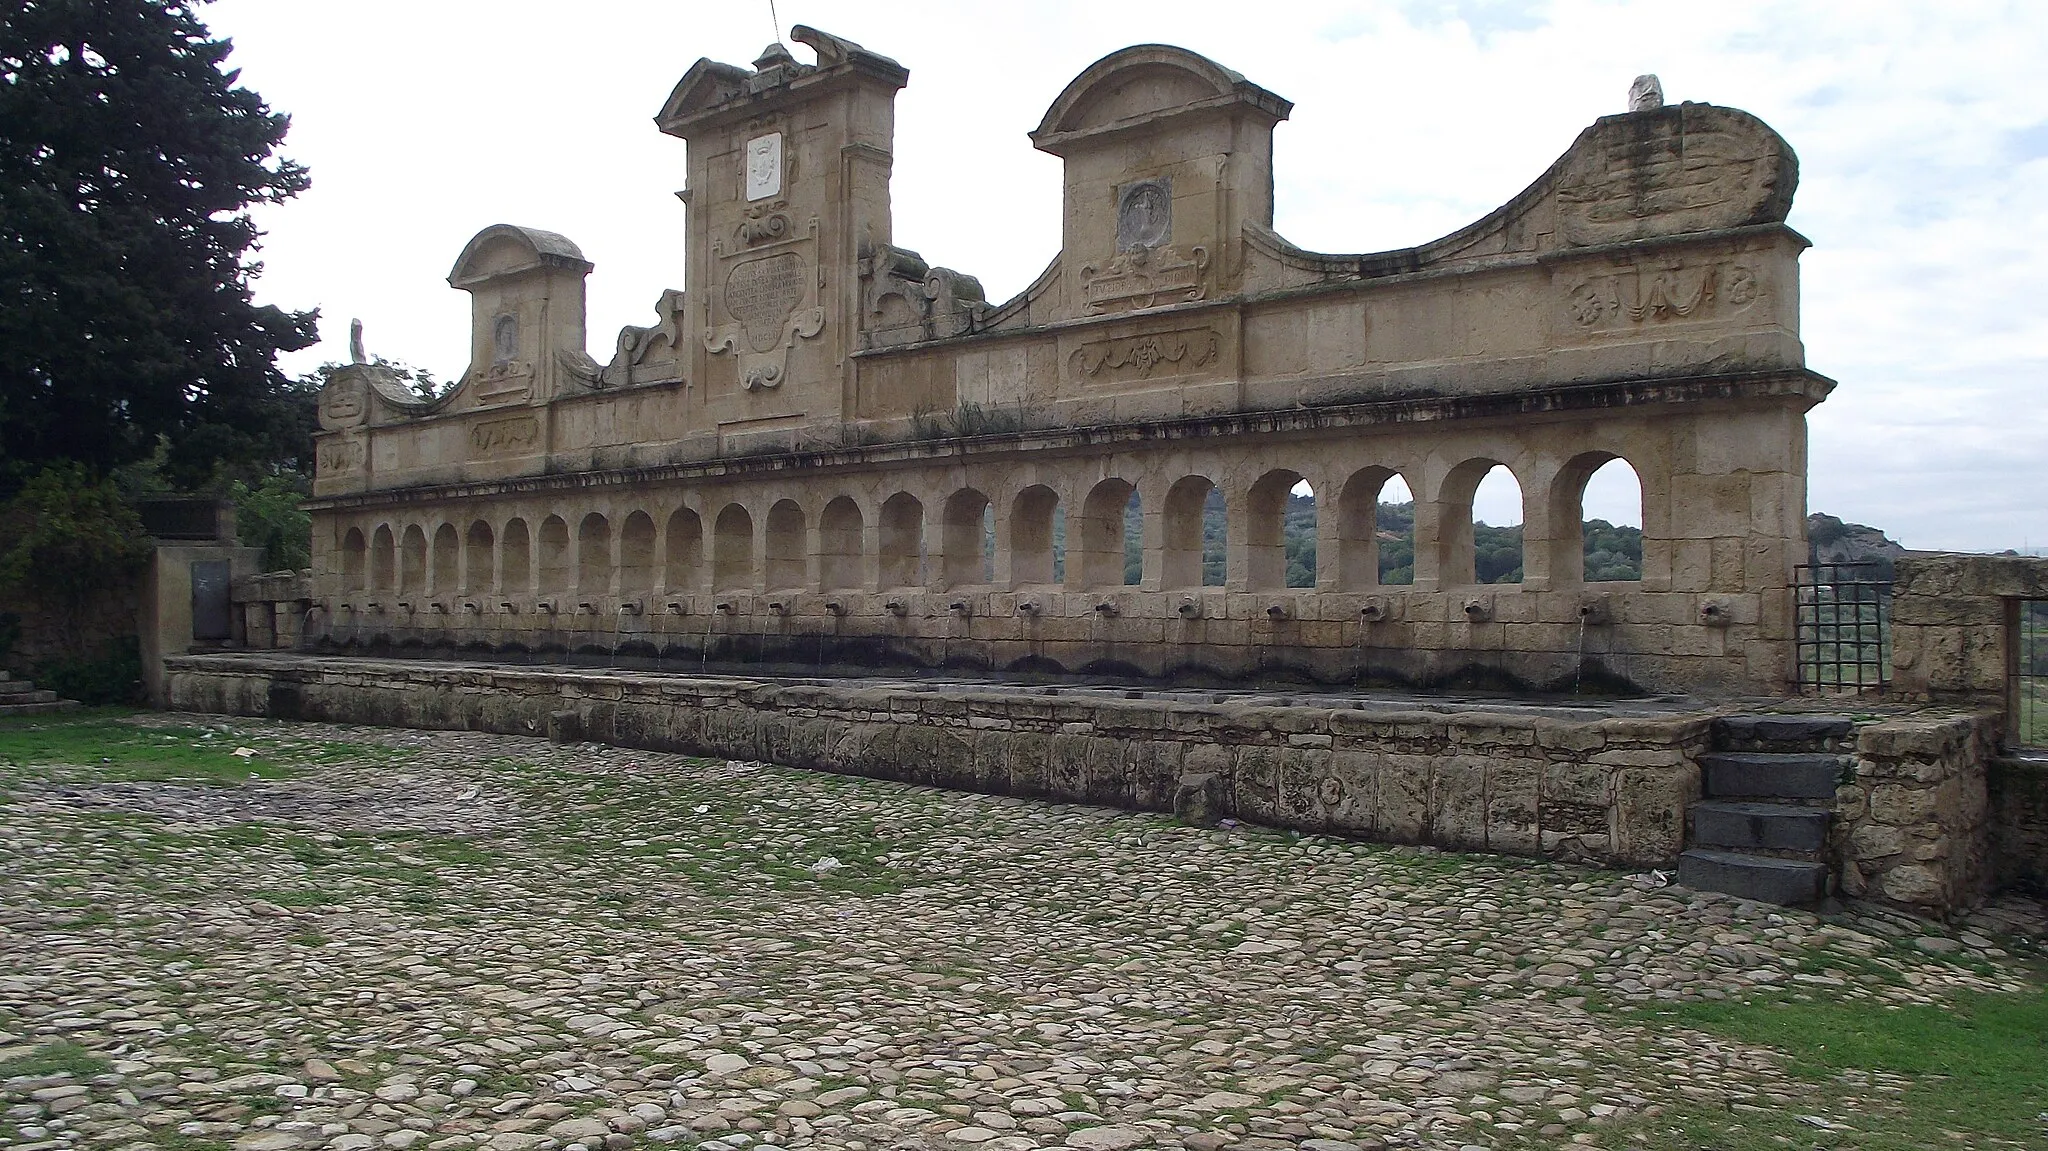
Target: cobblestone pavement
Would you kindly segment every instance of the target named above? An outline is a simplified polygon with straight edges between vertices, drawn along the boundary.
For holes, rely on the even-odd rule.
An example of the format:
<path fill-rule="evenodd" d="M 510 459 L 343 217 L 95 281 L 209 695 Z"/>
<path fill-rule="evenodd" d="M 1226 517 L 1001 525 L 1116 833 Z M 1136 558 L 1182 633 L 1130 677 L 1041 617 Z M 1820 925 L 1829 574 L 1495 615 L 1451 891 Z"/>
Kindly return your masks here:
<path fill-rule="evenodd" d="M 86 1065 L 0 1081 L 0 1145 L 22 1148 L 442 1149 L 753 1148 L 1469 1148 L 1627 1145 L 1630 1124 L 1668 1108 L 1796 1108 L 1821 1128 L 1867 1121 L 1854 1091 L 1792 1079 L 1772 1053 L 1635 1020 L 1627 1006 L 1775 987 L 1879 1004 L 2026 986 L 2012 939 L 1861 912 L 1823 920 L 1615 873 L 1230 827 L 1189 829 L 1171 819 L 532 739 L 149 714 L 132 720 L 169 746 L 245 746 L 294 773 L 227 786 L 115 781 L 88 768 L 16 770 L 0 813 L 0 1062 L 71 1050 Z M 2029 926 L 2010 906 L 1998 928 Z"/>

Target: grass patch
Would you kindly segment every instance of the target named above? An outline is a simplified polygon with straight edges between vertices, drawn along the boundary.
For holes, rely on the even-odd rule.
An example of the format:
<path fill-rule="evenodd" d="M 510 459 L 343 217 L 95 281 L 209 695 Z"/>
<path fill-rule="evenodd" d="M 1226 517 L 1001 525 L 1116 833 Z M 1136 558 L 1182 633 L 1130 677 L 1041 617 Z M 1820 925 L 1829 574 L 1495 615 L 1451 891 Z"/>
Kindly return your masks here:
<path fill-rule="evenodd" d="M 85 1078 L 105 1073 L 112 1067 L 108 1061 L 93 1054 L 84 1047 L 70 1041 L 58 1041 L 42 1045 L 31 1052 L 0 1062 L 0 1079 L 28 1076 L 39 1077 L 61 1075 Z"/>
<path fill-rule="evenodd" d="M 2021 1146 L 2043 1146 L 2048 1133 L 2048 989 L 2036 988 L 2021 994 L 1957 993 L 1947 1004 L 1888 1008 L 1864 1002 L 1796 1002 L 1777 995 L 1747 1002 L 1696 1002 L 1628 1012 L 1657 1024 L 1691 1027 L 1779 1051 L 1792 1074 L 1816 1082 L 1831 1082 L 1845 1072 L 1888 1072 L 1913 1080 L 1892 1102 L 1897 1111 L 1879 1118 L 1868 1105 L 1882 1096 L 1866 1096 L 1853 1145 L 1868 1151 L 1892 1151 L 1941 1146 L 1987 1146 L 1986 1138 Z M 1822 1132 L 1795 1117 L 1720 1114 L 1663 1117 L 1641 1132 L 1651 1147 L 1782 1147 L 1782 1137 L 1812 1138 Z M 1731 1119 L 1755 1139 L 1745 1142 L 1731 1134 Z M 1707 1143 L 1684 1141 L 1703 1134 L 1713 1136 Z"/>
<path fill-rule="evenodd" d="M 123 721 L 128 712 L 110 710 L 75 713 L 60 719 L 41 717 L 0 720 L 0 764 L 15 774 L 34 768 L 83 767 L 88 778 L 113 781 L 174 781 L 233 786 L 250 778 L 279 778 L 291 775 L 294 769 L 233 734 L 186 726 L 144 727 Z M 253 747 L 259 754 L 244 757 L 232 753 L 242 747 Z"/>

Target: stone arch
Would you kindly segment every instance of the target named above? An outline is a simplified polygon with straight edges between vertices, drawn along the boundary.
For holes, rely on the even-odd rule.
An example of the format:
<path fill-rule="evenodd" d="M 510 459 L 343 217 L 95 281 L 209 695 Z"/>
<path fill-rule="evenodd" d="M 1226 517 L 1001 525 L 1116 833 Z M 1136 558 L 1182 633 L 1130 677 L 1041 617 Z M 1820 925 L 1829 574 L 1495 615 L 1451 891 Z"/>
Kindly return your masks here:
<path fill-rule="evenodd" d="M 1126 549 L 1128 511 L 1135 506 L 1141 506 L 1136 486 L 1122 478 L 1107 478 L 1098 482 L 1083 499 L 1081 516 L 1073 528 L 1073 543 L 1068 567 L 1069 583 L 1082 588 L 1120 587 L 1129 584 Z"/>
<path fill-rule="evenodd" d="M 577 533 L 577 591 L 581 594 L 609 594 L 612 572 L 611 531 L 608 519 L 599 512 L 590 512 L 580 520 Z"/>
<path fill-rule="evenodd" d="M 962 488 L 948 497 L 942 509 L 941 578 L 946 587 L 960 587 L 991 582 L 993 550 L 988 537 L 990 502 L 984 493 L 974 488 Z"/>
<path fill-rule="evenodd" d="M 1517 531 L 1513 567 L 1504 572 L 1491 571 L 1502 562 L 1497 559 L 1484 572 L 1475 551 L 1474 499 L 1482 483 L 1499 472 L 1520 491 L 1520 481 L 1511 468 L 1498 460 L 1482 457 L 1463 461 L 1448 472 L 1440 484 L 1436 505 L 1437 528 L 1436 553 L 1439 584 L 1446 587 L 1488 582 L 1520 583 L 1521 550 Z"/>
<path fill-rule="evenodd" d="M 1644 514 L 1643 488 L 1640 475 L 1626 457 L 1607 451 L 1589 451 L 1573 457 L 1555 475 L 1548 491 L 1549 541 L 1549 575 L 1554 584 L 1641 579 Z M 1624 537 L 1627 533 L 1613 530 L 1627 525 L 1636 528 L 1636 550 L 1631 564 L 1612 547 L 1598 548 L 1585 516 L 1586 494 L 1597 477 L 1611 477 L 1620 482 L 1615 486 L 1633 489 L 1633 525 L 1628 525 L 1625 518 L 1608 524 L 1609 536 Z"/>
<path fill-rule="evenodd" d="M 424 530 L 419 524 L 411 524 L 406 527 L 401 538 L 400 553 L 399 590 L 404 593 L 413 594 L 424 592 L 426 588 L 428 541 Z"/>
<path fill-rule="evenodd" d="M 500 568 L 499 588 L 503 595 L 527 595 L 533 587 L 533 553 L 530 528 L 524 518 L 514 517 L 506 523 L 499 546 Z"/>
<path fill-rule="evenodd" d="M 1402 477 L 1400 471 L 1382 466 L 1371 466 L 1353 473 L 1339 491 L 1337 524 L 1338 540 L 1337 579 L 1340 587 L 1347 590 L 1372 588 L 1381 585 L 1380 506 L 1389 481 Z M 1411 551 L 1409 569 L 1412 583 L 1412 520 L 1409 527 Z"/>
<path fill-rule="evenodd" d="M 704 538 L 702 519 L 694 510 L 685 507 L 674 510 L 667 520 L 665 533 L 663 586 L 670 592 L 693 590 L 702 586 Z"/>
<path fill-rule="evenodd" d="M 823 591 L 856 589 L 862 586 L 862 568 L 864 520 L 859 506 L 851 496 L 840 495 L 828 502 L 820 516 L 820 581 Z"/>
<path fill-rule="evenodd" d="M 898 492 L 888 498 L 882 506 L 879 521 L 880 584 L 884 588 L 915 587 L 923 584 L 923 538 L 924 514 L 922 502 L 908 492 Z"/>
<path fill-rule="evenodd" d="M 803 512 L 795 500 L 781 499 L 771 506 L 767 516 L 764 548 L 766 587 L 771 590 L 799 589 L 806 585 L 806 530 Z"/>
<path fill-rule="evenodd" d="M 1305 583 L 1291 577 L 1288 523 L 1294 489 L 1306 482 L 1300 473 L 1286 469 L 1275 469 L 1265 473 L 1251 487 L 1247 496 L 1246 553 L 1248 587 L 1260 590 L 1314 586 L 1314 519 L 1313 488 L 1310 492 L 1308 535 L 1308 577 Z"/>
<path fill-rule="evenodd" d="M 1044 484 L 1034 484 L 1023 489 L 1013 498 L 1008 524 L 1012 583 L 1016 585 L 1057 583 L 1062 576 L 1064 544 L 1062 525 L 1057 523 L 1061 511 L 1058 493 Z"/>
<path fill-rule="evenodd" d="M 751 588 L 753 583 L 753 518 L 744 506 L 736 502 L 727 504 L 718 514 L 713 523 L 712 553 L 713 585 L 715 590 L 743 590 Z"/>
<path fill-rule="evenodd" d="M 564 592 L 569 589 L 573 568 L 568 527 L 565 520 L 560 516 L 551 514 L 541 522 L 537 539 L 538 567 L 538 589 L 541 595 L 551 595 Z"/>
<path fill-rule="evenodd" d="M 474 595 L 488 594 L 494 589 L 494 534 L 488 521 L 478 519 L 468 526 L 465 541 L 465 592 Z"/>
<path fill-rule="evenodd" d="M 1173 589 L 1223 585 L 1224 577 L 1222 558 L 1227 552 L 1228 520 L 1218 514 L 1223 499 L 1220 491 L 1207 476 L 1189 475 L 1175 481 L 1168 491 L 1163 505 L 1164 535 L 1162 554 L 1161 587 Z M 1221 531 L 1209 529 L 1213 520 L 1222 524 Z"/>
<path fill-rule="evenodd" d="M 431 551 L 431 594 L 444 595 L 454 593 L 460 584 L 461 551 L 460 534 L 452 523 L 444 522 L 436 528 Z"/>
<path fill-rule="evenodd" d="M 654 591 L 656 575 L 656 532 L 653 520 L 645 511 L 635 510 L 626 517 L 619 534 L 619 595 L 624 596 L 644 596 Z"/>
<path fill-rule="evenodd" d="M 345 592 L 356 592 L 366 589 L 366 571 L 367 547 L 363 533 L 359 527 L 349 527 L 343 538 L 341 548 L 342 587 Z"/>

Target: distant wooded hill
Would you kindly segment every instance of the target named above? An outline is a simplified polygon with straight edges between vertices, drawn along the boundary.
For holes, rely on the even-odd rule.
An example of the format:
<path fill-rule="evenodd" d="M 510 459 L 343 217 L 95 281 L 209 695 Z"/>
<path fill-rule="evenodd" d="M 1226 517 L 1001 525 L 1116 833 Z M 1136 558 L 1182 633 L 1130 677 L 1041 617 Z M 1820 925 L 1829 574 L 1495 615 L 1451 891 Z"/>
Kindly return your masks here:
<path fill-rule="evenodd" d="M 1641 573 L 1642 535 L 1640 528 L 1613 525 L 1602 519 L 1584 521 L 1586 581 L 1639 580 Z M 1379 577 L 1382 584 L 1400 585 L 1413 583 L 1414 504 L 1379 504 L 1377 519 Z M 1283 526 L 1288 587 L 1314 587 L 1316 562 L 1315 502 L 1312 496 L 1290 494 Z M 1522 580 L 1522 526 L 1497 527 L 1477 522 L 1474 526 L 1475 566 L 1480 583 L 1516 583 Z M 1225 515 L 1220 493 L 1213 493 L 1204 511 L 1204 583 L 1219 587 L 1224 581 Z M 1138 583 L 1141 562 L 1140 522 L 1135 516 L 1126 518 L 1126 583 Z"/>

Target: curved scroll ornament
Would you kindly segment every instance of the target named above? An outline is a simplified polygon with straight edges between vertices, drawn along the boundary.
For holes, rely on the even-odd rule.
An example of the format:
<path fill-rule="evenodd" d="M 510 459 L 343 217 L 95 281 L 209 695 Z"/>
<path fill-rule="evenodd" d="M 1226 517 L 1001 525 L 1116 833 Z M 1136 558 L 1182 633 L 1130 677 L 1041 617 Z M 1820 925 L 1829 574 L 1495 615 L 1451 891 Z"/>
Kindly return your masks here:
<path fill-rule="evenodd" d="M 812 297 L 813 274 L 809 262 L 795 252 L 784 252 L 741 261 L 730 267 L 723 290 L 724 309 L 735 322 L 706 331 L 705 346 L 712 354 L 738 353 L 742 388 L 753 391 L 778 387 L 785 377 L 787 353 L 799 338 L 815 338 L 823 329 L 825 318 L 822 306 L 801 307 Z"/>

